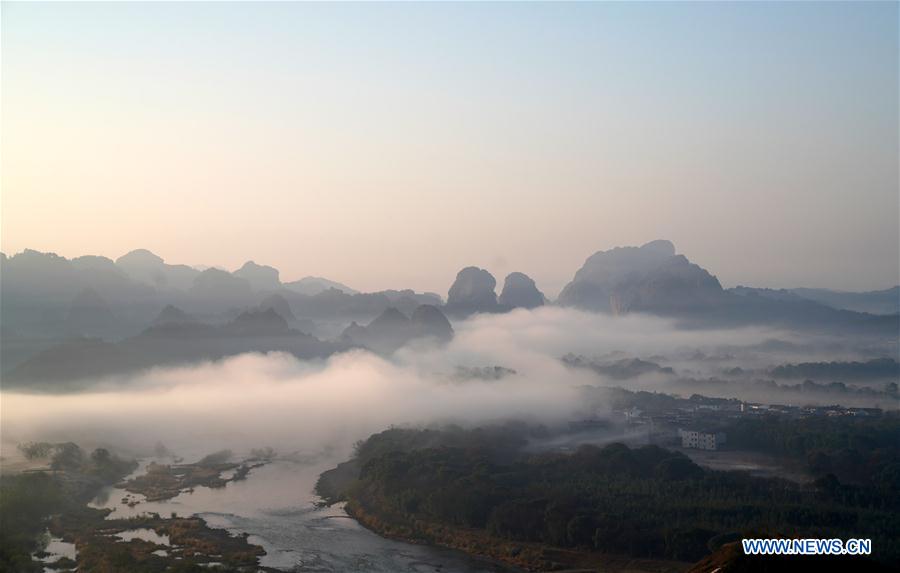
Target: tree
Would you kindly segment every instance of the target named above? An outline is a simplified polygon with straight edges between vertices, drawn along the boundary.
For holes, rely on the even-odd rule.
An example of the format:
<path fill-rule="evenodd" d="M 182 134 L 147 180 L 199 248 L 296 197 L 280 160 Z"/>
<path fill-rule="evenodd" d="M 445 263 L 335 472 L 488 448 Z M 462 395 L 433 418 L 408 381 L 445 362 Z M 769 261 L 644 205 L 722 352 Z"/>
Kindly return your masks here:
<path fill-rule="evenodd" d="M 107 449 L 103 448 L 96 448 L 91 454 L 91 460 L 97 465 L 105 465 L 109 463 L 111 459 L 110 453 Z"/>
<path fill-rule="evenodd" d="M 51 463 L 51 468 L 57 470 L 71 470 L 79 468 L 82 465 L 84 456 L 83 452 L 77 444 L 70 442 L 56 445 L 56 452 L 53 457 Z"/>
<path fill-rule="evenodd" d="M 54 445 L 47 442 L 26 442 L 28 443 L 18 444 L 17 448 L 27 460 L 39 459 L 48 457 L 54 451 Z"/>

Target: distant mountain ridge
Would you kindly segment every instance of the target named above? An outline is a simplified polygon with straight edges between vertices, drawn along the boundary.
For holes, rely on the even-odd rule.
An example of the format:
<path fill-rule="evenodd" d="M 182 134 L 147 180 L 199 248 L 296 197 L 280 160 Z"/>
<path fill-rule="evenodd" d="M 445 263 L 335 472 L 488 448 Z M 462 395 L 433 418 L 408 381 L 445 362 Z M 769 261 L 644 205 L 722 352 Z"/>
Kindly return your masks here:
<path fill-rule="evenodd" d="M 286 288 L 299 294 L 312 295 L 318 294 L 333 288 L 350 295 L 360 293 L 358 291 L 338 282 L 321 277 L 307 276 L 295 281 L 290 282 L 283 285 Z"/>
<path fill-rule="evenodd" d="M 828 289 L 801 288 L 785 289 L 758 288 L 741 286 L 736 286 L 728 291 L 745 296 L 757 296 L 771 299 L 792 301 L 804 300 L 813 301 L 838 310 L 847 310 L 879 315 L 890 315 L 900 313 L 900 286 L 876 291 L 856 292 L 837 291 Z"/>
<path fill-rule="evenodd" d="M 354 322 L 344 330 L 340 339 L 346 343 L 362 346 L 381 353 L 390 353 L 416 339 L 431 339 L 438 342 L 446 342 L 452 339 L 454 334 L 452 326 L 446 317 L 437 307 L 430 305 L 419 305 L 409 318 L 393 306 L 389 308 L 364 327 Z"/>
<path fill-rule="evenodd" d="M 76 338 L 43 351 L 20 364 L 4 376 L 4 383 L 11 386 L 27 385 L 35 390 L 45 387 L 77 389 L 84 380 L 137 373 L 156 366 L 187 364 L 205 360 L 214 360 L 249 352 L 286 352 L 302 359 L 323 358 L 349 347 L 341 342 L 325 342 L 288 327 L 287 322 L 272 309 L 247 311 L 228 323 L 219 326 L 188 320 L 165 320 L 170 318 L 183 319 L 183 314 L 177 309 L 166 309 L 158 322 L 144 330 L 141 334 L 113 343 L 94 338 Z"/>
<path fill-rule="evenodd" d="M 879 316 L 834 308 L 805 298 L 792 292 L 742 287 L 725 290 L 715 276 L 676 252 L 671 241 L 657 240 L 638 247 L 622 247 L 598 252 L 588 258 L 559 296 L 557 304 L 610 314 L 645 313 L 676 318 L 683 326 L 704 327 L 714 326 L 727 327 L 755 324 L 799 329 L 864 331 L 885 334 L 897 331 L 900 324 L 898 315 Z"/>
<path fill-rule="evenodd" d="M 145 283 L 160 289 L 178 289 L 185 290 L 189 288 L 200 271 L 186 265 L 172 265 L 165 263 L 162 258 L 145 249 L 138 249 L 129 252 L 116 260 L 115 265 L 126 273 L 132 280 Z"/>
<path fill-rule="evenodd" d="M 619 247 L 591 254 L 553 303 L 547 300 L 533 279 L 520 272 L 509 273 L 498 296 L 496 279 L 488 270 L 469 265 L 458 272 L 444 302 L 439 295 L 402 289 L 363 293 L 324 278 L 310 277 L 282 284 L 277 268 L 249 261 L 233 272 L 210 267 L 202 271 L 185 265 L 171 265 L 149 251 L 139 248 L 114 261 L 105 257 L 84 256 L 71 259 L 32 250 L 0 258 L 0 304 L 3 374 L 8 373 L 37 354 L 72 336 L 127 342 L 143 335 L 149 325 L 174 333 L 178 328 L 208 337 L 205 328 L 222 327 L 249 312 L 271 312 L 294 331 L 314 333 L 327 340 L 343 333 L 357 344 L 394 349 L 415 337 L 410 326 L 404 335 L 390 335 L 385 327 L 372 343 L 374 333 L 395 312 L 413 322 L 419 317 L 446 334 L 446 315 L 458 320 L 480 313 L 499 313 L 551 304 L 616 315 L 642 313 L 674 318 L 680 326 L 696 328 L 762 325 L 780 328 L 893 336 L 900 330 L 899 314 L 875 315 L 843 307 L 893 310 L 900 287 L 867 293 L 842 293 L 820 289 L 762 289 L 746 287 L 724 289 L 714 275 L 677 252 L 671 241 L 657 240 L 638 247 Z M 253 342 L 247 349 L 262 351 L 269 347 Z M 284 348 L 279 342 L 268 349 Z M 210 356 L 221 352 L 208 349 Z"/>
<path fill-rule="evenodd" d="M 789 289 L 793 293 L 802 297 L 834 308 L 874 314 L 897 314 L 900 310 L 900 286 L 895 286 L 884 290 L 861 292 L 848 292 L 825 289 L 801 288 Z"/>

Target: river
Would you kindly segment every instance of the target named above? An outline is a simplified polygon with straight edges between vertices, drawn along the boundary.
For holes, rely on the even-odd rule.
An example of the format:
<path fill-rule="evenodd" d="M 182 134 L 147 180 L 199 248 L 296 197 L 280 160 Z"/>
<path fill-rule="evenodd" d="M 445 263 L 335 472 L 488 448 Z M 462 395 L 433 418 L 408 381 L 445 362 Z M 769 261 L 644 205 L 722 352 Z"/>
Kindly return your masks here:
<path fill-rule="evenodd" d="M 261 565 L 286 571 L 307 572 L 334 572 L 355 571 L 396 573 L 452 572 L 467 573 L 510 572 L 508 567 L 477 560 L 454 550 L 400 542 L 384 538 L 364 528 L 346 514 L 342 506 L 320 507 L 313 489 L 319 474 L 335 465 L 335 461 L 309 461 L 277 460 L 251 471 L 247 479 L 228 483 L 226 487 L 215 489 L 200 487 L 165 501 L 145 502 L 140 495 L 129 494 L 121 489 L 107 487 L 89 504 L 93 507 L 113 509 L 110 518 L 121 518 L 152 511 L 166 517 L 174 512 L 181 516 L 198 515 L 212 527 L 225 529 L 234 534 L 248 533 L 250 542 L 262 546 L 267 554 L 261 558 Z M 126 495 L 141 502 L 131 508 L 121 501 Z M 143 460 L 134 475 L 142 473 L 150 460 Z"/>

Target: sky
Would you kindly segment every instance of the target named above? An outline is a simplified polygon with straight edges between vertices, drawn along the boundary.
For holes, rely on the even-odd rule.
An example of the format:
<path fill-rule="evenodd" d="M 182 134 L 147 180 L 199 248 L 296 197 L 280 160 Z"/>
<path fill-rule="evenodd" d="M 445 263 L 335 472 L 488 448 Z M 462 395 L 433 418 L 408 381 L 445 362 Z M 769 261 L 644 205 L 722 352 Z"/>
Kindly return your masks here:
<path fill-rule="evenodd" d="M 115 258 L 135 248 L 147 248 L 171 262 L 237 269 L 245 260 L 276 266 L 286 282 L 308 275 L 325 276 L 359 289 L 410 288 L 445 293 L 460 267 L 476 264 L 501 278 L 513 270 L 527 273 L 554 296 L 593 251 L 665 238 L 728 286 L 815 286 L 854 290 L 883 288 L 900 283 L 900 185 L 898 181 L 898 3 L 888 3 L 207 3 L 2 3 L 0 29 L 0 168 L 0 248 L 9 255 L 28 248 L 68 255 L 99 254 Z"/>

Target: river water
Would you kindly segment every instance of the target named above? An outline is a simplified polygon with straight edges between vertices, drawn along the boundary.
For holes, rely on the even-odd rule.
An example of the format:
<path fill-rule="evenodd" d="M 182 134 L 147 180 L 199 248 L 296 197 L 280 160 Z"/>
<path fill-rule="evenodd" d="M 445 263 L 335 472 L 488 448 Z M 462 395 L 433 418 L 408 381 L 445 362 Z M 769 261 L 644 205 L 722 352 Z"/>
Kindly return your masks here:
<path fill-rule="evenodd" d="M 349 571 L 394 573 L 455 572 L 465 573 L 488 572 L 510 572 L 508 568 L 475 559 L 456 551 L 385 539 L 364 528 L 346 514 L 341 505 L 324 508 L 316 506 L 319 499 L 313 491 L 318 475 L 336 464 L 333 460 L 309 462 L 286 460 L 278 460 L 252 470 L 246 480 L 228 483 L 226 487 L 217 489 L 201 487 L 161 502 L 145 502 L 142 497 L 114 488 L 106 488 L 90 503 L 92 507 L 114 509 L 109 518 L 120 518 L 152 511 L 166 517 L 175 512 L 180 516 L 199 515 L 212 527 L 225 529 L 235 534 L 248 533 L 250 542 L 262 546 L 267 554 L 261 558 L 261 564 L 286 571 L 309 572 L 342 572 Z M 126 495 L 140 502 L 132 508 L 121 502 Z M 135 475 L 142 473 L 150 460 L 143 460 Z"/>

